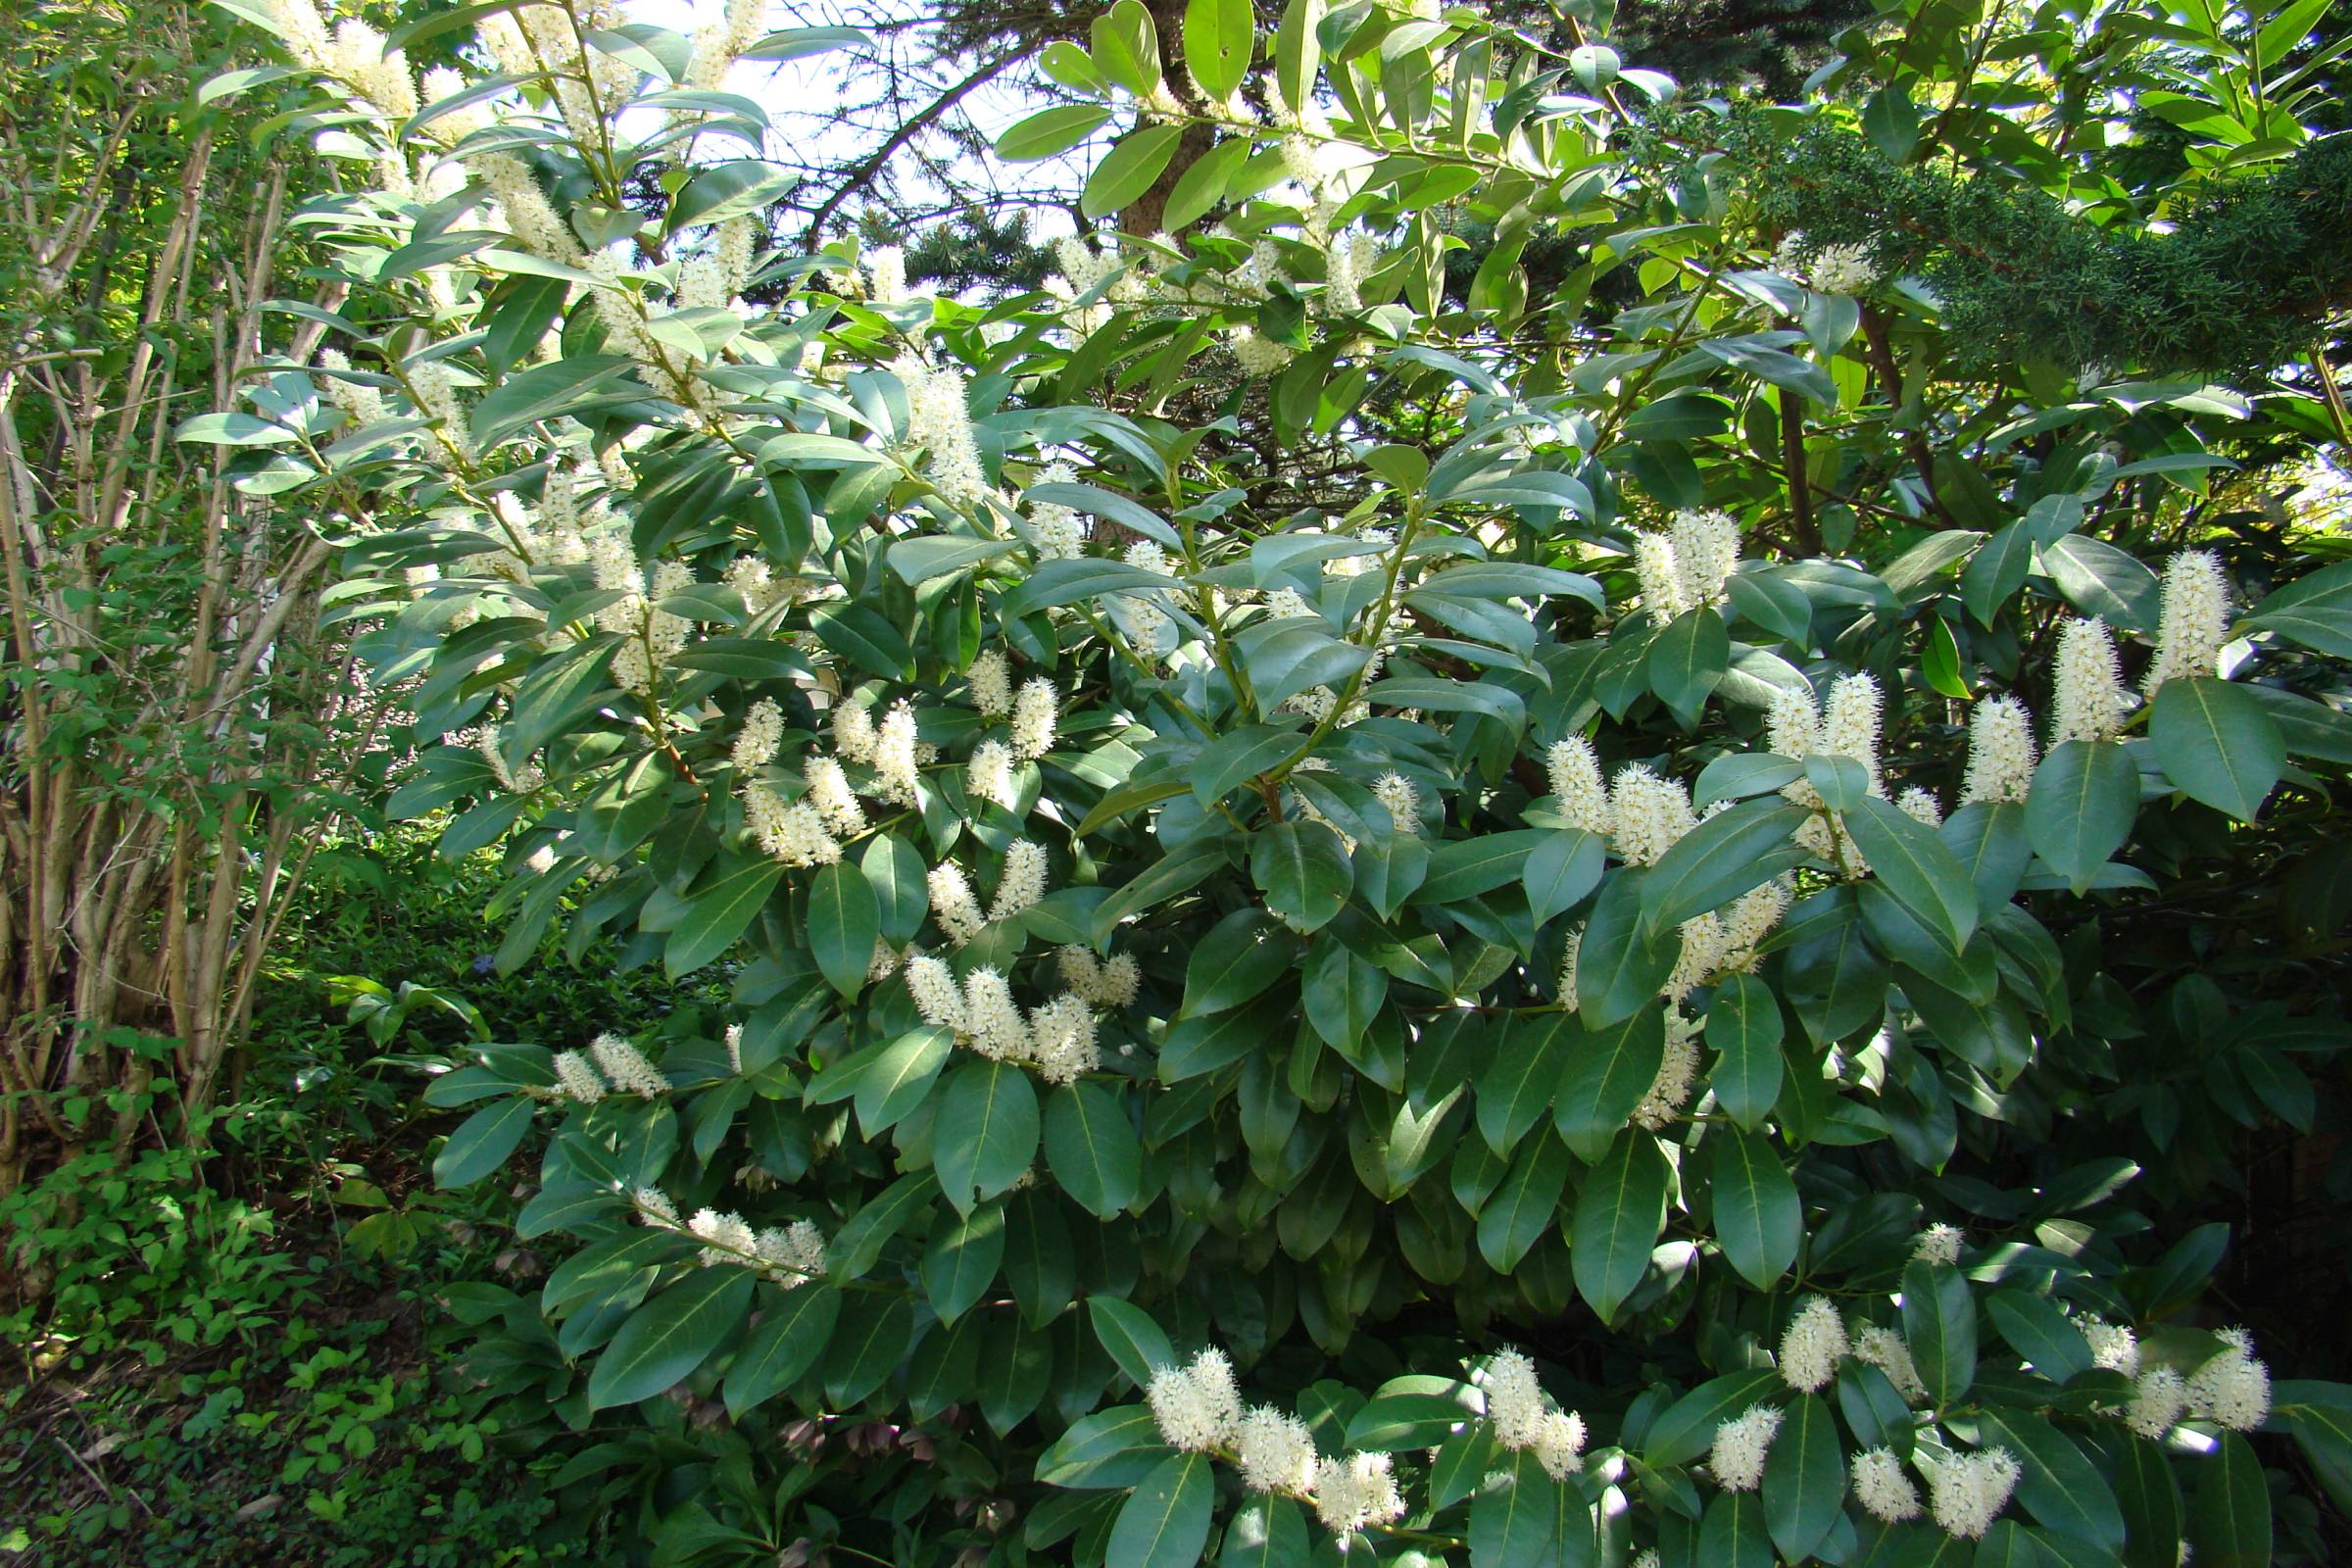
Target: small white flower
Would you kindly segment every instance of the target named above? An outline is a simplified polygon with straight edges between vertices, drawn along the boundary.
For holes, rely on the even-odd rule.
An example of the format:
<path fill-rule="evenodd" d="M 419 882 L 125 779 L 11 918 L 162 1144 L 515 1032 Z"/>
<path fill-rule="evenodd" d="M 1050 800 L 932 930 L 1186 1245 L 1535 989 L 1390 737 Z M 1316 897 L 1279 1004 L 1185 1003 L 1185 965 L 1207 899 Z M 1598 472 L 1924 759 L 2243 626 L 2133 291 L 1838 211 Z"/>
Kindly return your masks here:
<path fill-rule="evenodd" d="M 1043 677 L 1035 677 L 1022 684 L 1012 706 L 1010 745 L 1014 759 L 1021 761 L 1034 760 L 1049 752 L 1054 744 L 1058 709 L 1058 695 L 1053 681 Z"/>
<path fill-rule="evenodd" d="M 834 710 L 832 726 L 835 749 L 842 758 L 853 763 L 868 765 L 872 762 L 878 738 L 869 710 L 860 703 L 845 699 Z"/>
<path fill-rule="evenodd" d="M 2158 1366 L 2142 1372 L 2136 1381 L 2132 1396 L 2125 1416 L 2127 1424 L 2140 1436 L 2160 1440 L 2177 1425 L 2184 1410 L 2188 1398 L 2186 1382 L 2178 1371 L 2170 1367 Z"/>
<path fill-rule="evenodd" d="M 2006 1447 L 1994 1447 L 1947 1457 L 1931 1476 L 1932 1506 L 1936 1523 L 1954 1538 L 1981 1539 L 2006 1504 L 2021 1473 L 2017 1459 Z"/>
<path fill-rule="evenodd" d="M 749 773 L 762 767 L 774 758 L 778 751 L 783 727 L 780 709 L 772 699 L 760 699 L 747 713 L 732 750 L 731 759 L 738 771 Z"/>
<path fill-rule="evenodd" d="M 952 968 L 943 960 L 929 955 L 918 955 L 909 958 L 906 965 L 907 987 L 920 1015 L 932 1026 L 963 1033 L 969 1030 L 969 1018 L 962 991 Z"/>
<path fill-rule="evenodd" d="M 1004 978 L 992 967 L 984 966 L 974 969 L 965 979 L 965 1002 L 969 1046 L 981 1054 L 1000 1061 L 1033 1057 L 1034 1043 L 1028 1027 Z"/>
<path fill-rule="evenodd" d="M 903 699 L 888 710 L 876 732 L 871 759 L 880 797 L 896 805 L 910 807 L 919 804 L 919 752 L 915 721 L 910 705 Z"/>
<path fill-rule="evenodd" d="M 1718 1424 L 1711 1450 L 1710 1468 L 1718 1485 L 1728 1492 L 1753 1492 L 1761 1485 L 1769 1446 L 1783 1423 L 1783 1413 L 1776 1407 L 1760 1404 L 1751 1407 L 1740 1416 Z"/>
<path fill-rule="evenodd" d="M 2177 553 L 2168 564 L 2163 579 L 2157 653 L 2146 673 L 2142 690 L 2151 700 L 2165 680 L 2185 676 L 2212 676 L 2218 672 L 2220 653 L 2226 639 L 2231 598 L 2218 556 L 2208 550 Z"/>
<path fill-rule="evenodd" d="M 1373 785 L 1373 794 L 1388 810 L 1396 831 L 1400 834 L 1413 835 L 1419 832 L 1418 802 L 1417 792 L 1411 781 L 1399 773 L 1390 771 L 1382 775 Z"/>
<path fill-rule="evenodd" d="M 748 826 L 763 852 L 790 867 L 837 863 L 843 855 L 839 843 L 831 836 L 817 808 L 808 802 L 788 802 L 764 784 L 755 781 L 746 784 L 741 794 Z"/>
<path fill-rule="evenodd" d="M 2117 649 L 2102 619 L 2095 617 L 2088 620 L 2070 619 L 2062 632 L 2054 669 L 2055 712 L 2051 742 L 2053 747 L 2071 740 L 2096 742 L 2114 739 L 2121 731 L 2130 699 L 2121 678 Z"/>
<path fill-rule="evenodd" d="M 1251 1492 L 1300 1497 L 1311 1495 L 1315 1484 L 1318 1456 L 1310 1432 L 1301 1422 L 1282 1411 L 1263 1406 L 1250 1409 L 1244 1417 L 1236 1440 L 1237 1459 L 1245 1487 Z"/>
<path fill-rule="evenodd" d="M 1612 831 L 1613 821 L 1609 799 L 1596 754 L 1590 742 L 1581 736 L 1572 736 L 1554 743 L 1546 755 L 1549 783 L 1561 814 L 1575 827 L 1606 836 Z"/>
<path fill-rule="evenodd" d="M 607 1092 L 605 1082 L 586 1056 L 576 1051 L 563 1051 L 555 1055 L 553 1062 L 558 1088 L 563 1097 L 584 1104 L 593 1104 L 602 1100 Z"/>
<path fill-rule="evenodd" d="M 1906 1403 L 1915 1405 L 1925 1401 L 1929 1395 L 1906 1343 L 1896 1331 L 1882 1325 L 1865 1323 L 1856 1328 L 1851 1337 L 1853 1358 L 1878 1367 Z"/>
<path fill-rule="evenodd" d="M 1935 1264 L 1953 1266 L 1957 1264 L 1966 1238 L 1960 1228 L 1938 1222 L 1929 1226 L 1914 1238 L 1913 1254 L 1915 1259 Z"/>
<path fill-rule="evenodd" d="M 804 775 L 808 787 L 807 800 L 830 832 L 843 837 L 854 837 L 864 832 L 867 824 L 863 810 L 840 762 L 832 758 L 813 753 L 805 760 Z"/>
<path fill-rule="evenodd" d="M 2094 1314 L 2086 1314 L 2076 1321 L 2090 1348 L 2096 1366 L 2122 1373 L 2126 1378 L 2136 1378 L 2140 1369 L 2140 1349 L 2134 1333 L 2129 1326 L 2111 1324 Z"/>
<path fill-rule="evenodd" d="M 2252 1354 L 2252 1341 L 2242 1328 L 2221 1331 L 2224 1349 L 2204 1363 L 2188 1378 L 2185 1391 L 2188 1403 L 2209 1415 L 2216 1423 L 2234 1431 L 2251 1431 L 2261 1426 L 2269 1412 L 2272 1400 L 2271 1379 L 2266 1365 Z"/>
<path fill-rule="evenodd" d="M 985 928 L 987 920 L 962 869 L 951 861 L 931 868 L 926 879 L 932 915 L 952 944 L 959 948 L 967 944 Z"/>
<path fill-rule="evenodd" d="M 1221 1350 L 1212 1348 L 1202 1350 L 1188 1367 L 1163 1366 L 1155 1369 L 1147 1390 L 1147 1400 L 1165 1443 L 1183 1451 L 1206 1452 L 1241 1437 L 1243 1416 L 1230 1363 Z"/>
<path fill-rule="evenodd" d="M 1878 681 L 1870 675 L 1860 673 L 1843 676 L 1834 682 L 1824 708 L 1818 749 L 1824 755 L 1848 759 L 1864 763 L 1869 779 L 1869 794 L 1883 799 L 1885 793 L 1880 759 L 1884 696 Z"/>
<path fill-rule="evenodd" d="M 1781 1343 L 1780 1369 L 1784 1379 L 1794 1391 L 1816 1393 L 1836 1378 L 1838 1364 L 1851 1349 L 1844 1327 L 1836 1306 L 1824 1297 L 1812 1296 L 1802 1302 L 1788 1324 Z"/>
<path fill-rule="evenodd" d="M 991 718 L 1003 717 L 1010 710 L 1012 699 L 1009 665 L 1001 652 L 989 649 L 976 657 L 966 673 L 970 693 L 975 707 L 983 716 Z"/>
<path fill-rule="evenodd" d="M 1887 1447 L 1878 1447 L 1855 1453 L 1852 1466 L 1853 1493 L 1864 1509 L 1883 1522 L 1892 1524 L 1917 1517 L 1922 1510 L 1918 1490 L 1904 1473 L 1900 1458 Z"/>
<path fill-rule="evenodd" d="M 1678 781 L 1662 778 L 1644 764 L 1635 763 L 1620 769 L 1609 792 L 1613 816 L 1613 846 L 1620 858 L 1633 865 L 1651 866 L 1678 841 L 1697 824 L 1687 788 Z"/>
<path fill-rule="evenodd" d="M 1932 829 L 1939 828 L 1942 823 L 1941 808 L 1936 796 L 1924 787 L 1913 786 L 1902 790 L 1895 803 L 1906 815 Z"/>
<path fill-rule="evenodd" d="M 1658 624 L 1674 619 L 1692 607 L 1685 601 L 1682 570 L 1673 538 L 1665 532 L 1638 531 L 1635 536 L 1635 561 L 1642 604 Z"/>
<path fill-rule="evenodd" d="M 1972 716 L 1970 751 L 1962 790 L 1962 803 L 2023 802 L 2028 794 L 2037 760 L 2031 714 L 2022 704 L 2011 698 L 1997 698 L 1980 704 Z"/>
<path fill-rule="evenodd" d="M 649 1100 L 667 1095 L 671 1087 L 665 1077 L 629 1042 L 617 1034 L 606 1033 L 592 1041 L 590 1051 L 606 1076 L 620 1093 L 632 1093 Z"/>
<path fill-rule="evenodd" d="M 1664 1128 L 1679 1115 L 1692 1091 L 1700 1064 L 1698 1045 L 1701 1023 L 1683 1014 L 1678 1006 L 1670 1005 L 1666 1008 L 1664 1048 L 1658 1074 L 1631 1116 L 1632 1123 L 1653 1131 Z"/>
<path fill-rule="evenodd" d="M 1679 601 L 1689 610 L 1723 602 L 1727 582 L 1737 569 L 1740 558 L 1740 533 L 1738 521 L 1728 513 L 1713 509 L 1678 512 L 1674 517 L 1670 535 L 1675 561 Z"/>
<path fill-rule="evenodd" d="M 1388 1524 L 1402 1515 L 1406 1509 L 1394 1476 L 1390 1454 L 1357 1452 L 1318 1462 L 1315 1493 L 1318 1518 L 1325 1528 L 1345 1542 L 1370 1527 Z"/>
<path fill-rule="evenodd" d="M 991 802 L 1011 810 L 1018 798 L 1014 780 L 1012 752 L 1004 743 L 994 739 L 981 742 L 975 749 L 967 763 L 965 784 L 968 797 L 975 801 Z"/>
<path fill-rule="evenodd" d="M 1085 1000 L 1074 993 L 1067 993 L 1030 1013 L 1030 1029 L 1039 1074 L 1051 1084 L 1067 1084 L 1100 1067 L 1096 1020 Z"/>
<path fill-rule="evenodd" d="M 988 921 L 994 923 L 1008 920 L 1034 906 L 1045 896 L 1049 858 L 1043 847 L 1026 840 L 1015 840 L 1006 850 L 1004 864 L 996 895 L 988 912 Z"/>

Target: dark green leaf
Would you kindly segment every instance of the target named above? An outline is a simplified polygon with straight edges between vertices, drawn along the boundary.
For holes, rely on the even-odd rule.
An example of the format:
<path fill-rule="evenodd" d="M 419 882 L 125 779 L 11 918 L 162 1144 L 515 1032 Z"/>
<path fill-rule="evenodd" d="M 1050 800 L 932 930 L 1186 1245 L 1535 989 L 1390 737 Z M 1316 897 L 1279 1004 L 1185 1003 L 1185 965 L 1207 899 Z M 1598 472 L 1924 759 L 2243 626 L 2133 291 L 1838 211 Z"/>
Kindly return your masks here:
<path fill-rule="evenodd" d="M 1725 1256 L 1741 1277 L 1758 1290 L 1769 1290 L 1790 1266 L 1804 1234 L 1796 1188 L 1767 1138 L 1735 1126 L 1716 1129 L 1707 1140 L 1715 1231 Z"/>
<path fill-rule="evenodd" d="M 2252 821 L 2284 769 L 2286 753 L 2283 735 L 2261 704 L 2236 685 L 2207 677 L 2176 677 L 2159 686 L 2151 708 L 2150 734 L 2168 778 L 2193 799 L 2243 821 Z"/>
<path fill-rule="evenodd" d="M 1105 1548 L 1105 1561 L 1126 1568 L 1197 1568 L 1205 1545 L 1211 1523 L 1213 1492 L 1210 1459 L 1202 1453 L 1177 1453 L 1162 1461 L 1136 1489 L 1119 1511 Z"/>
<path fill-rule="evenodd" d="M 1604 1322 L 1613 1321 L 1621 1303 L 1641 1283 L 1664 1221 L 1670 1169 L 1653 1134 L 1629 1127 L 1586 1178 L 1577 1198 L 1571 1229 L 1570 1253 L 1577 1290 Z"/>
<path fill-rule="evenodd" d="M 755 1279 L 750 1269 L 721 1265 L 693 1270 L 632 1313 L 597 1360 L 586 1390 L 590 1410 L 633 1403 L 662 1393 L 695 1371 L 744 1320 L 753 1296 Z"/>
<path fill-rule="evenodd" d="M 1024 1070 L 1006 1061 L 976 1060 L 963 1063 L 948 1076 L 943 1085 L 934 1134 L 933 1166 L 943 1192 L 960 1212 L 969 1213 L 976 1203 L 1004 1193 L 1028 1170 L 1040 1145 L 1040 1114 L 1034 1087 Z"/>

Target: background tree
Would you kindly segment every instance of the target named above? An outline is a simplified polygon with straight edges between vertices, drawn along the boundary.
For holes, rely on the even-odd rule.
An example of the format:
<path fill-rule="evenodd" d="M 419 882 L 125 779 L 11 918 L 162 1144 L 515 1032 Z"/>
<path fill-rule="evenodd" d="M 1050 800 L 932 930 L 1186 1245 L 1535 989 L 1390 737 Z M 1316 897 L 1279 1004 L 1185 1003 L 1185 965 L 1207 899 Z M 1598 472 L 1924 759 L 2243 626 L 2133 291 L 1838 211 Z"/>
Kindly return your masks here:
<path fill-rule="evenodd" d="M 268 464 L 232 481 L 221 469 L 227 453 L 287 438 L 255 416 L 197 417 L 247 391 L 266 341 L 307 353 L 322 335 L 314 314 L 342 295 L 332 282 L 308 306 L 285 231 L 291 192 L 320 175 L 308 151 L 254 139 L 255 116 L 191 96 L 192 86 L 234 59 L 216 13 L 93 3 L 21 10 L 0 53 L 0 170 L 11 191 L 0 232 L 0 562 L 6 563 L 5 771 L 0 777 L 0 955 L 8 1016 L 0 1105 L 0 1192 L 14 1184 L 32 1155 L 127 1140 L 145 1124 L 192 1134 L 227 1071 L 270 933 L 308 858 L 311 834 L 335 811 L 348 729 L 372 714 L 319 617 L 331 547 L 279 500 Z M 288 382 L 263 403 L 282 416 L 315 399 L 308 383 Z"/>

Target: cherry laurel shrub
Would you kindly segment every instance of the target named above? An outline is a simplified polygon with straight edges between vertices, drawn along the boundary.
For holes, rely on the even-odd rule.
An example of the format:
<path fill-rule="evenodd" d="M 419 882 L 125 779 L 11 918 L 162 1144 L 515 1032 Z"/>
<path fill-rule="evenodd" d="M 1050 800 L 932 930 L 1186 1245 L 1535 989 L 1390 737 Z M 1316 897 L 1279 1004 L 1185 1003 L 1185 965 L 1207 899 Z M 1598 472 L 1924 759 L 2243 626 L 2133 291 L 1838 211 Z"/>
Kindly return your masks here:
<path fill-rule="evenodd" d="M 688 37 L 589 3 L 484 9 L 473 69 L 413 74 L 393 41 L 294 1 L 234 0 L 286 60 L 220 86 L 288 94 L 287 121 L 353 174 L 300 213 L 342 258 L 327 348 L 252 385 L 244 469 L 345 547 L 337 609 L 413 711 L 421 750 L 397 810 L 446 814 L 449 853 L 506 845 L 510 966 L 552 926 L 680 977 L 724 966 L 732 1019 L 685 1011 L 653 1035 L 484 1046 L 428 1096 L 467 1111 L 436 1165 L 457 1186 L 537 1153 L 520 1234 L 565 1256 L 510 1320 L 496 1375 L 575 1425 L 618 1408 L 803 1461 L 772 1509 L 702 1470 L 696 1559 L 932 1561 L 1646 1563 L 2266 1561 L 2296 1448 L 2324 1483 L 2352 1476 L 2352 1392 L 2273 1380 L 2257 1344 L 2198 1309 L 2223 1235 L 2156 1228 L 2134 1202 L 2163 1138 L 2108 1108 L 2147 1071 L 2097 969 L 2096 927 L 2208 843 L 2253 843 L 2282 798 L 2324 800 L 2352 748 L 2329 692 L 2352 649 L 2352 575 L 2276 539 L 2259 596 L 2208 545 L 2209 479 L 2232 442 L 2309 443 L 2317 394 L 2031 363 L 1957 371 L 1932 290 L 1756 219 L 1777 171 L 1714 160 L 1692 136 L 1623 158 L 1674 84 L 1592 45 L 1560 58 L 1468 11 L 1295 2 L 1262 39 L 1245 0 L 1193 0 L 1175 62 L 1136 0 L 1041 59 L 1069 97 L 1005 133 L 1004 158 L 1046 159 L 1117 126 L 1081 202 L 1090 219 L 1154 206 L 1159 231 L 1066 240 L 1053 289 L 974 304 L 910 289 L 896 250 L 775 250 L 760 216 L 790 193 L 726 68 L 844 43 L 833 28 L 767 33 L 749 3 Z M 1923 12 L 1891 98 L 1866 38 L 1788 123 L 2009 178 L 2095 184 L 2106 138 L 2070 132 L 2155 67 L 2171 31 L 2089 52 L 2060 18 L 2004 44 L 2002 108 L 1925 122 L 1973 78 L 1994 27 Z M 2218 1038 L 2203 1071 L 2246 1105 L 2307 1106 L 2297 1021 L 2275 1006 Z M 1523 257 L 1566 238 L 1582 261 L 1532 299 Z M 1494 236 L 1467 278 L 1446 266 L 1466 220 Z"/>

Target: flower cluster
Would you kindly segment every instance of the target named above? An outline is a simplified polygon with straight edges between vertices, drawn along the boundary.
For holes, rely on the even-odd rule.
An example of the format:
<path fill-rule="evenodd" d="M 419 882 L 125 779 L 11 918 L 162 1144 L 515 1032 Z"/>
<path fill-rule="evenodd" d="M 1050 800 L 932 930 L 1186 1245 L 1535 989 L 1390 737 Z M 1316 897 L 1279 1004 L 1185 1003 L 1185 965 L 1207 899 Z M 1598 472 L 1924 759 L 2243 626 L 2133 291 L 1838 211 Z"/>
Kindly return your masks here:
<path fill-rule="evenodd" d="M 1978 705 L 1971 718 L 1971 742 L 1961 793 L 1962 803 L 2022 803 L 2027 797 L 2037 761 L 2031 714 L 2022 703 L 2010 698 L 1993 698 Z"/>
<path fill-rule="evenodd" d="M 1506 1349 L 1490 1359 L 1485 1376 L 1486 1409 L 1497 1443 L 1507 1450 L 1532 1452 L 1552 1479 L 1561 1480 L 1583 1468 L 1583 1453 L 1587 1433 L 1581 1414 L 1560 1411 L 1541 1388 L 1533 1362 L 1521 1352 Z"/>
<path fill-rule="evenodd" d="M 2008 1501 L 2022 1471 L 2018 1459 L 2008 1448 L 1996 1446 L 1945 1457 L 1930 1474 L 1932 1509 L 1936 1522 L 1949 1536 L 1968 1540 L 1982 1539 Z"/>
<path fill-rule="evenodd" d="M 632 1043 L 615 1033 L 606 1033 L 594 1038 L 589 1049 L 598 1065 L 616 1091 L 652 1100 L 669 1095 L 671 1087 L 667 1079 Z"/>
<path fill-rule="evenodd" d="M 1852 1464 L 1852 1486 L 1855 1497 L 1867 1512 L 1884 1523 L 1892 1524 L 1918 1517 L 1921 1511 L 1921 1495 L 1903 1470 L 1901 1460 L 1891 1449 L 1881 1446 L 1855 1453 Z"/>
<path fill-rule="evenodd" d="M 1146 1393 L 1149 1406 L 1165 1443 L 1185 1452 L 1208 1452 L 1233 1446 L 1242 1433 L 1243 1409 L 1230 1359 L 1213 1346 L 1200 1351 L 1187 1367 L 1161 1366 L 1154 1369 Z"/>
<path fill-rule="evenodd" d="M 916 954 L 906 965 L 908 991 L 926 1023 L 953 1031 L 960 1044 L 991 1059 L 1027 1061 L 1050 1083 L 1069 1083 L 1100 1066 L 1096 1020 L 1087 1000 L 1073 989 L 1023 1015 L 1004 977 L 991 966 L 975 967 L 959 984 L 952 967 L 937 956 Z"/>
<path fill-rule="evenodd" d="M 1917 1405 L 1926 1401 L 1929 1396 L 1906 1342 L 1898 1332 L 1885 1325 L 1865 1323 L 1852 1331 L 1850 1352 L 1855 1359 L 1877 1367 L 1907 1404 Z"/>
<path fill-rule="evenodd" d="M 1851 1351 L 1848 1337 L 1837 1307 L 1824 1297 L 1808 1297 L 1791 1316 L 1782 1339 L 1779 1361 L 1781 1374 L 1791 1389 L 1804 1393 L 1815 1393 L 1828 1386 L 1836 1376 L 1838 1362 Z"/>
<path fill-rule="evenodd" d="M 2096 742 L 2114 739 L 2121 731 L 2131 699 L 2122 680 L 2117 648 L 2102 618 L 2070 619 L 2062 631 L 2054 667 L 2054 712 L 2051 747 L 2075 740 Z"/>
<path fill-rule="evenodd" d="M 917 355 L 908 354 L 894 363 L 892 369 L 906 389 L 908 415 L 907 443 L 926 451 L 930 480 L 951 503 L 960 506 L 973 506 L 992 493 L 986 479 L 969 408 L 965 379 L 956 369 L 933 367 Z"/>
<path fill-rule="evenodd" d="M 1072 992 L 1093 1005 L 1110 1009 L 1128 1007 L 1136 1002 L 1141 980 L 1140 968 L 1131 955 L 1120 954 L 1102 960 L 1084 946 L 1066 945 L 1057 951 L 1057 964 L 1062 981 Z"/>
<path fill-rule="evenodd" d="M 2213 676 L 2218 670 L 2221 650 L 2226 640 L 2231 596 L 2218 556 L 2208 551 L 2188 551 L 2171 557 L 2163 576 L 2157 651 L 2143 678 L 2142 692 L 2150 700 L 2167 680 L 2186 676 Z"/>
<path fill-rule="evenodd" d="M 1723 601 L 1727 584 L 1740 563 L 1739 522 L 1729 514 L 1714 510 L 1686 510 L 1676 514 L 1667 532 L 1640 531 L 1635 535 L 1635 561 L 1642 604 L 1659 623 Z"/>
<path fill-rule="evenodd" d="M 1718 1485 L 1728 1492 L 1753 1492 L 1761 1485 L 1769 1448 L 1783 1422 L 1783 1412 L 1776 1407 L 1758 1404 L 1737 1417 L 1718 1424 L 1711 1449 L 1709 1467 Z"/>
<path fill-rule="evenodd" d="M 2267 1417 L 2272 1399 L 2271 1379 L 2266 1365 L 2254 1356 L 2251 1337 L 2242 1329 L 2226 1329 L 2218 1334 L 2224 1348 L 2201 1365 L 2188 1377 L 2184 1391 L 2188 1403 L 2209 1415 L 2218 1425 L 2239 1432 L 2256 1430 Z"/>

